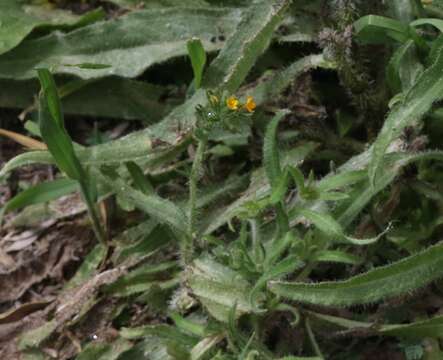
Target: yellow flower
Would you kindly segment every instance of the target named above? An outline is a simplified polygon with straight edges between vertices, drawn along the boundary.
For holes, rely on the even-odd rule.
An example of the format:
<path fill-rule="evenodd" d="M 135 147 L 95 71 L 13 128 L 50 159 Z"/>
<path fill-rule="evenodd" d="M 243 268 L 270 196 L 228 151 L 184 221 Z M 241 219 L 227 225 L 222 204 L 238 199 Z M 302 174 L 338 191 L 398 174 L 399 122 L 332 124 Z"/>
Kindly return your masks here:
<path fill-rule="evenodd" d="M 246 104 L 244 105 L 247 111 L 250 112 L 254 112 L 255 108 L 256 108 L 256 104 L 252 96 L 248 96 L 247 99 Z"/>
<path fill-rule="evenodd" d="M 231 96 L 226 100 L 226 104 L 229 109 L 234 110 L 238 110 L 239 105 L 239 101 L 236 97 L 232 96 Z"/>

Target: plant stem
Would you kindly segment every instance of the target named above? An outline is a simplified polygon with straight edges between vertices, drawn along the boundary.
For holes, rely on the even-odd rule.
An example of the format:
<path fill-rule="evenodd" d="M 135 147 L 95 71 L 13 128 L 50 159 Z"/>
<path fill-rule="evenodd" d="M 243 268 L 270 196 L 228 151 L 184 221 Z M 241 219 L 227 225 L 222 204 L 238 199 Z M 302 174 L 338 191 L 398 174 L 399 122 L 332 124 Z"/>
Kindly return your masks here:
<path fill-rule="evenodd" d="M 91 197 L 90 192 L 87 185 L 85 181 L 79 181 L 80 189 L 84 200 L 87 206 L 88 212 L 92 225 L 94 233 L 98 240 L 102 244 L 106 247 L 107 246 L 105 233 L 101 225 L 99 216 L 95 202 Z"/>
<path fill-rule="evenodd" d="M 309 318 L 306 318 L 305 321 L 305 325 L 307 332 L 308 336 L 314 351 L 316 355 L 317 356 L 322 359 L 324 359 L 324 357 L 316 340 L 311 328 Z"/>
<path fill-rule="evenodd" d="M 200 176 L 201 176 L 203 159 L 207 143 L 207 139 L 199 139 L 196 152 L 193 161 L 189 182 L 189 192 L 188 215 L 188 235 L 186 238 L 186 242 L 183 255 L 185 263 L 189 263 L 192 259 L 194 242 L 196 227 L 196 211 L 197 191 L 197 187 Z"/>

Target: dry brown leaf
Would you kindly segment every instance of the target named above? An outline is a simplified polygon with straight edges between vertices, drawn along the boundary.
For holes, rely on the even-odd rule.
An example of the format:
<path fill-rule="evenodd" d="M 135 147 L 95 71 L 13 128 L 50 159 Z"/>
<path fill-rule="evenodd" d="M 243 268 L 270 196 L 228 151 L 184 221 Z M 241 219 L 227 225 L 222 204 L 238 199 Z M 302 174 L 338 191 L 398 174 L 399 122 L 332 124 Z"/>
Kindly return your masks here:
<path fill-rule="evenodd" d="M 44 143 L 27 136 L 11 131 L 3 129 L 0 128 L 0 135 L 1 135 L 5 136 L 26 147 L 32 150 L 46 150 L 47 148 L 46 144 L 44 144 Z"/>

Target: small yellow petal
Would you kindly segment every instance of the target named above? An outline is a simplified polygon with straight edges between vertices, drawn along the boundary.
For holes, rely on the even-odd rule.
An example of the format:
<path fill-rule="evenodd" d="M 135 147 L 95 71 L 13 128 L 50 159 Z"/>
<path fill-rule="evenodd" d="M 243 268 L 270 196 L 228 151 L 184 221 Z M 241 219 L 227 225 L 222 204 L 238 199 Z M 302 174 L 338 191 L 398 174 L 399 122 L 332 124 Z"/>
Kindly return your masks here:
<path fill-rule="evenodd" d="M 226 104 L 229 109 L 234 110 L 238 110 L 239 104 L 239 100 L 233 96 L 231 96 L 226 100 Z"/>
<path fill-rule="evenodd" d="M 245 106 L 246 110 L 249 112 L 253 112 L 255 110 L 256 106 L 256 104 L 252 96 L 248 96 L 247 99 Z"/>

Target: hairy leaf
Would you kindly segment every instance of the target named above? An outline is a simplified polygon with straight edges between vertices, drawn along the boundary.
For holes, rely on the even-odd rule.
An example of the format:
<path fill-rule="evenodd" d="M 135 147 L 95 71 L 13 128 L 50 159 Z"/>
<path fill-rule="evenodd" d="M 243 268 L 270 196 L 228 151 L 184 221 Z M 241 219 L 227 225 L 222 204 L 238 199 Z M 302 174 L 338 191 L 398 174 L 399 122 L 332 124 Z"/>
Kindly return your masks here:
<path fill-rule="evenodd" d="M 372 187 L 374 186 L 382 166 L 383 161 L 386 151 L 393 140 L 398 137 L 403 129 L 407 126 L 411 126 L 430 110 L 432 105 L 437 101 L 443 99 L 443 78 L 442 74 L 443 64 L 443 52 L 440 51 L 435 62 L 418 77 L 417 81 L 406 94 L 401 103 L 395 106 L 384 123 L 383 127 L 373 145 L 371 161 L 369 165 L 368 172 Z"/>
<path fill-rule="evenodd" d="M 191 38 L 193 39 L 188 40 L 187 44 L 188 54 L 191 60 L 191 64 L 193 69 L 194 77 L 194 84 L 196 89 L 200 88 L 204 67 L 206 63 L 206 53 L 200 39 L 196 38 Z"/>
<path fill-rule="evenodd" d="M 215 88 L 220 86 L 230 92 L 235 92 L 242 83 L 257 59 L 266 49 L 269 44 L 275 29 L 282 19 L 285 12 L 289 5 L 289 0 L 281 0 L 267 1 L 268 0 L 255 3 L 248 8 L 236 31 L 228 40 L 218 56 L 211 64 L 207 71 L 203 81 L 204 88 Z"/>
<path fill-rule="evenodd" d="M 50 201 L 58 198 L 62 196 L 73 192 L 79 190 L 79 187 L 77 181 L 64 178 L 52 181 L 40 183 L 21 192 L 5 203 L 0 212 L 0 224 L 3 215 L 5 212 L 19 209 L 33 204 L 37 204 Z"/>
<path fill-rule="evenodd" d="M 245 313 L 255 312 L 248 299 L 248 295 L 252 288 L 250 284 L 239 274 L 232 270 L 208 258 L 196 259 L 190 269 L 188 281 L 192 290 L 195 295 L 216 319 L 223 322 L 227 322 L 229 317 L 229 312 L 236 303 L 235 317 Z"/>
<path fill-rule="evenodd" d="M 286 111 L 281 111 L 276 114 L 267 127 L 264 139 L 263 150 L 263 163 L 269 183 L 271 184 L 271 188 L 277 187 L 279 183 L 282 176 L 282 170 L 281 168 L 279 152 L 277 144 L 278 140 L 276 135 L 279 122 L 282 120 L 287 113 Z"/>
<path fill-rule="evenodd" d="M 271 282 L 269 287 L 272 292 L 280 296 L 296 301 L 328 306 L 348 306 L 358 304 L 367 304 L 377 302 L 387 298 L 410 293 L 443 276 L 443 244 L 437 244 L 421 252 L 386 266 L 379 267 L 362 274 L 352 277 L 346 280 L 316 283 L 280 282 Z"/>
<path fill-rule="evenodd" d="M 235 9 L 215 8 L 171 8 L 169 9 L 156 9 L 131 12 L 124 16 L 87 26 L 67 34 L 53 33 L 43 37 L 25 41 L 16 48 L 0 57 L 0 77 L 11 79 L 27 79 L 35 77 L 34 68 L 51 67 L 53 72 L 75 75 L 85 79 L 116 75 L 124 77 L 136 77 L 153 65 L 181 55 L 186 55 L 186 41 L 195 36 L 201 39 L 207 52 L 219 49 L 223 43 L 210 41 L 212 37 L 216 37 L 221 33 L 229 36 L 240 19 L 241 11 Z M 62 65 L 83 63 L 97 64 L 108 64 L 112 67 L 92 70 Z"/>
<path fill-rule="evenodd" d="M 104 18 L 105 14 L 102 9 L 97 9 L 82 16 L 78 16 L 68 11 L 52 8 L 49 6 L 27 4 L 16 0 L 2 0 L 0 3 L 0 55 L 17 46 L 34 28 L 57 28 L 68 29 L 83 26 L 87 24 Z"/>

